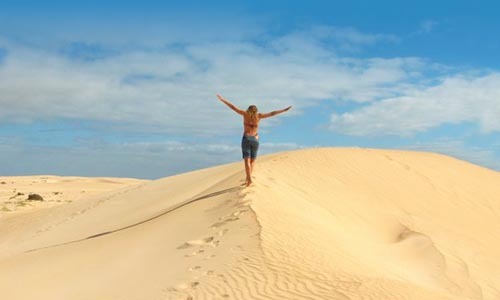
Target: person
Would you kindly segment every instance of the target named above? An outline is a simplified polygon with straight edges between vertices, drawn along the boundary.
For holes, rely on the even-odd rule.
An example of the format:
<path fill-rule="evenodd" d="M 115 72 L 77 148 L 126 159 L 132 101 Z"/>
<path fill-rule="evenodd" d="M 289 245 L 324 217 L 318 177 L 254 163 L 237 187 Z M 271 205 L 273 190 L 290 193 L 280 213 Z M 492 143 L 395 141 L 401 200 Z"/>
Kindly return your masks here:
<path fill-rule="evenodd" d="M 254 105 L 250 105 L 246 111 L 241 109 L 240 109 L 224 98 L 221 95 L 217 94 L 218 99 L 234 111 L 243 117 L 243 124 L 244 130 L 241 144 L 246 176 L 245 184 L 248 188 L 252 183 L 252 177 L 251 177 L 259 146 L 259 140 L 258 129 L 260 120 L 274 116 L 290 110 L 292 106 L 280 110 L 276 110 L 268 113 L 259 113 L 257 107 Z"/>

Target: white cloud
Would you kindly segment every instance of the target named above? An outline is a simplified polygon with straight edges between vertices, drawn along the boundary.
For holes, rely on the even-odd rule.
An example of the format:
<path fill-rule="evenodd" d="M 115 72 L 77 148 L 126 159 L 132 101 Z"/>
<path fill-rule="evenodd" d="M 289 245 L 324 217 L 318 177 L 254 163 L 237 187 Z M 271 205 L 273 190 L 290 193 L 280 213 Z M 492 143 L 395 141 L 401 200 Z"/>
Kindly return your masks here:
<path fill-rule="evenodd" d="M 476 76 L 456 75 L 443 78 L 439 84 L 429 87 L 415 87 L 404 92 L 402 96 L 380 100 L 369 104 L 357 110 L 340 114 L 332 114 L 330 128 L 334 131 L 358 136 L 375 135 L 398 135 L 403 136 L 425 131 L 443 124 L 456 124 L 466 122 L 478 123 L 481 129 L 485 133 L 500 131 L 500 80 L 500 73 L 491 73 L 487 75 Z"/>
<path fill-rule="evenodd" d="M 243 108 L 252 103 L 258 105 L 263 112 L 294 104 L 294 110 L 283 117 L 299 113 L 305 108 L 324 100 L 351 101 L 366 105 L 360 109 L 332 116 L 330 127 L 333 131 L 353 135 L 407 135 L 428 130 L 442 124 L 468 122 L 478 122 L 484 132 L 500 131 L 499 104 L 499 76 L 496 72 L 488 75 L 464 75 L 450 73 L 446 76 L 432 64 L 420 58 L 357 58 L 342 56 L 337 53 L 339 43 L 356 47 L 381 42 L 393 42 L 397 39 L 389 35 L 373 35 L 362 33 L 350 28 L 315 27 L 276 37 L 265 36 L 258 44 L 254 39 L 242 37 L 223 42 L 216 39 L 205 39 L 200 42 L 184 41 L 180 44 L 133 46 L 123 48 L 112 46 L 113 51 L 88 61 L 60 52 L 17 44 L 4 38 L 0 40 L 0 47 L 8 49 L 0 69 L 0 121 L 5 122 L 26 122 L 63 118 L 95 121 L 112 124 L 121 130 L 142 130 L 178 134 L 213 135 L 230 133 L 240 129 L 238 118 L 217 101 L 214 94 L 221 93 Z M 269 127 L 279 121 L 278 117 L 262 124 Z M 429 70 L 436 71 L 442 75 L 429 75 Z"/>
<path fill-rule="evenodd" d="M 306 31 L 273 38 L 262 45 L 250 40 L 186 42 L 179 47 L 157 46 L 114 48 L 111 54 L 88 61 L 70 57 L 65 53 L 3 41 L 9 52 L 0 66 L 0 103 L 4 109 L 0 110 L 0 118 L 3 122 L 45 120 L 59 118 L 80 119 L 111 122 L 134 129 L 146 128 L 150 131 L 160 131 L 173 133 L 208 134 L 227 133 L 241 126 L 236 120 L 215 98 L 213 94 L 220 92 L 242 107 L 254 102 L 264 111 L 294 105 L 296 113 L 322 99 L 340 99 L 364 102 L 396 95 L 400 92 L 396 84 L 418 75 L 422 65 L 417 58 L 372 59 L 339 58 L 324 39 L 337 39 L 353 45 L 366 44 L 388 39 L 384 36 L 362 34 L 354 30 L 322 27 L 311 29 L 309 36 Z M 279 120 L 272 120 L 266 124 L 271 125 Z M 416 72 L 408 73 L 407 68 Z"/>

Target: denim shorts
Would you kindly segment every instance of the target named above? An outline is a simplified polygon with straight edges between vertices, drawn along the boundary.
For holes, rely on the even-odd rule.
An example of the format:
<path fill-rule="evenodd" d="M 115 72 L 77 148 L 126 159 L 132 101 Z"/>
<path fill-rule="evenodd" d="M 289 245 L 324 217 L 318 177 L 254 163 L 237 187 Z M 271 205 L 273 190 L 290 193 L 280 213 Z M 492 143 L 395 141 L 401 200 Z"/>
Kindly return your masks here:
<path fill-rule="evenodd" d="M 247 158 L 255 159 L 257 156 L 257 152 L 259 147 L 259 143 L 258 139 L 254 136 L 243 136 L 241 144 L 242 150 L 242 155 L 244 159 Z"/>

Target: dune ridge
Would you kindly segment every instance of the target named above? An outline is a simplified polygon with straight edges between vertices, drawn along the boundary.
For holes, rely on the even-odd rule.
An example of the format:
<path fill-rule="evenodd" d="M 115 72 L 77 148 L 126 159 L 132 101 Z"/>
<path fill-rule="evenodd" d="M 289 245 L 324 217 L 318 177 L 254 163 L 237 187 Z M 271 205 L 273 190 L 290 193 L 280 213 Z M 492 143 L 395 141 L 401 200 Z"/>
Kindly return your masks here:
<path fill-rule="evenodd" d="M 259 158 L 255 173 L 255 185 L 243 189 L 244 173 L 240 162 L 169 177 L 94 198 L 0 220 L 0 291 L 9 299 L 66 299 L 462 299 L 500 299 L 500 173 L 443 155 L 419 152 L 348 148 L 319 148 L 273 154 Z"/>
<path fill-rule="evenodd" d="M 261 247 L 265 255 L 274 265 L 286 268 L 279 274 L 302 274 L 299 279 L 310 278 L 310 287 L 316 282 L 328 283 L 322 288 L 305 290 L 300 298 L 315 295 L 312 299 L 332 299 L 331 288 L 342 295 L 332 296 L 337 299 L 388 299 L 494 299 L 499 297 L 499 214 L 500 203 L 498 195 L 500 178 L 498 173 L 444 156 L 430 153 L 361 149 L 316 149 L 282 155 L 269 161 L 259 172 L 259 186 L 255 190 L 252 206 L 262 226 Z M 294 231 L 274 230 L 286 227 Z M 306 252 L 312 259 L 302 259 Z"/>

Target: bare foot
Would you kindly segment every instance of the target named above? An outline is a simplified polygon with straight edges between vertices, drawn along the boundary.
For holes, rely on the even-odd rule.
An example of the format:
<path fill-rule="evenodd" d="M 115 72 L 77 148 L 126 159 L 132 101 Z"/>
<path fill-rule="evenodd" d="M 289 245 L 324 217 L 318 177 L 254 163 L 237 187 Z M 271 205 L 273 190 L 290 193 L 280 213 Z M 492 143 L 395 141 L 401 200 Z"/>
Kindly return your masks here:
<path fill-rule="evenodd" d="M 248 187 L 252 184 L 252 180 L 251 179 L 247 179 L 246 182 L 246 187 Z"/>

